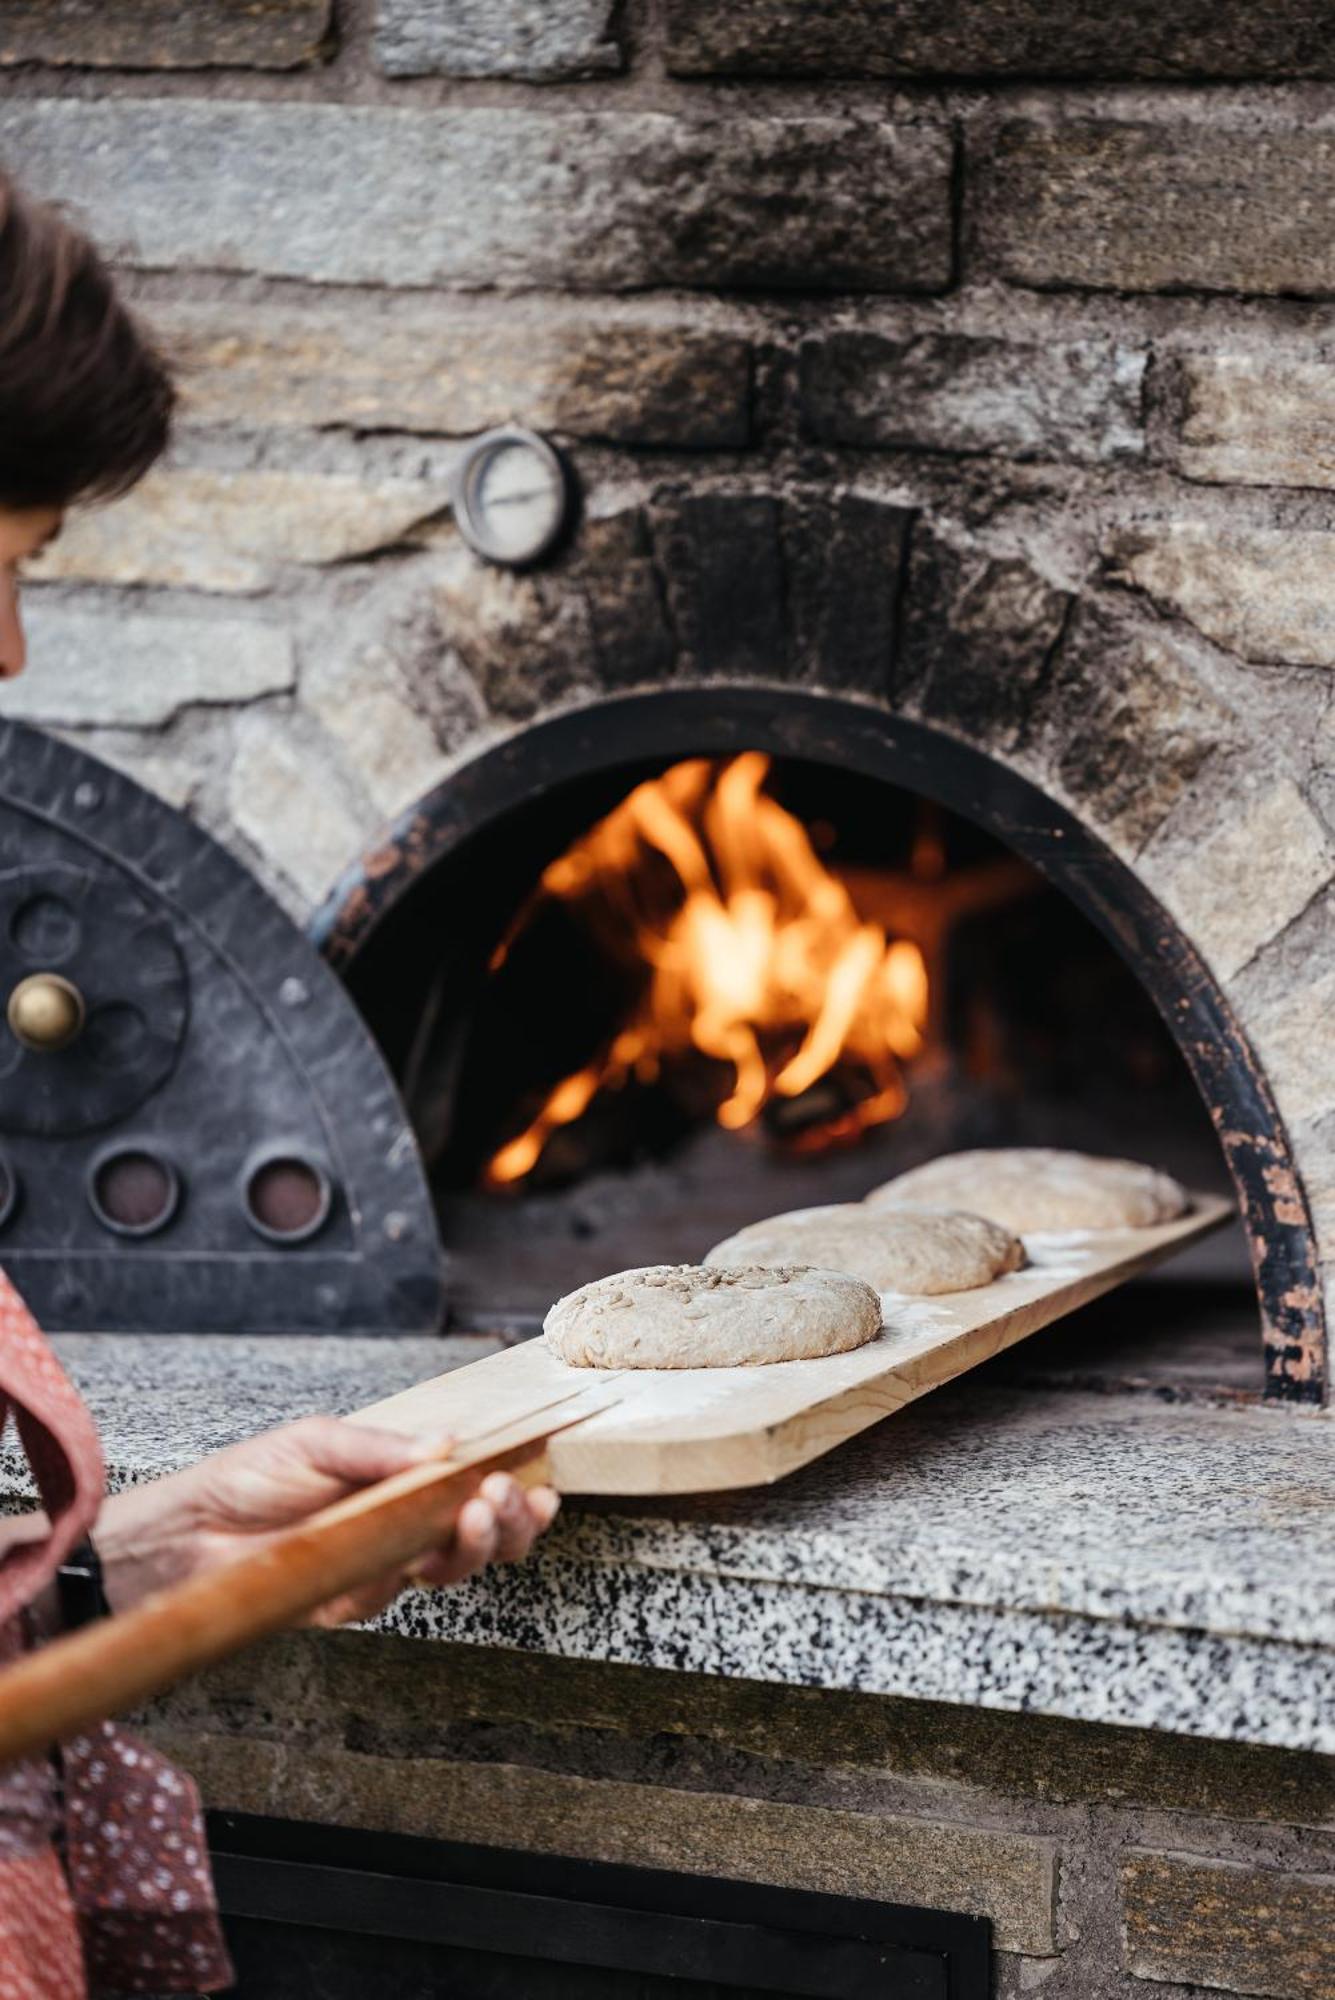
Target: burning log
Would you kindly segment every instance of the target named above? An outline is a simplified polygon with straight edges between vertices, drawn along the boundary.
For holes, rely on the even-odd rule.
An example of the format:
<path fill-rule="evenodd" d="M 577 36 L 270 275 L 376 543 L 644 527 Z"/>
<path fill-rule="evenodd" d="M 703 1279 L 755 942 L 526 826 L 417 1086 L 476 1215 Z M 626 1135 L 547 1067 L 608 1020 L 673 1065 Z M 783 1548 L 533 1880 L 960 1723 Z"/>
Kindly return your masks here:
<path fill-rule="evenodd" d="M 846 883 L 821 860 L 802 822 L 763 790 L 771 760 L 746 752 L 722 766 L 691 758 L 643 784 L 544 871 L 537 899 L 565 903 L 597 939 L 609 961 L 634 968 L 639 993 L 622 1025 L 592 1060 L 557 1081 L 522 1132 L 492 1155 L 485 1178 L 494 1188 L 520 1182 L 534 1170 L 555 1133 L 584 1116 L 598 1095 L 666 1077 L 673 1067 L 707 1057 L 722 1081 L 712 1115 L 728 1131 L 750 1128 L 769 1106 L 791 1102 L 802 1145 L 844 1137 L 901 1115 L 908 1101 L 903 1068 L 923 1051 L 929 999 L 927 966 L 921 945 L 860 914 Z M 535 914 L 531 902 L 510 938 Z M 821 1097 L 819 1087 L 837 1074 L 839 1081 Z"/>

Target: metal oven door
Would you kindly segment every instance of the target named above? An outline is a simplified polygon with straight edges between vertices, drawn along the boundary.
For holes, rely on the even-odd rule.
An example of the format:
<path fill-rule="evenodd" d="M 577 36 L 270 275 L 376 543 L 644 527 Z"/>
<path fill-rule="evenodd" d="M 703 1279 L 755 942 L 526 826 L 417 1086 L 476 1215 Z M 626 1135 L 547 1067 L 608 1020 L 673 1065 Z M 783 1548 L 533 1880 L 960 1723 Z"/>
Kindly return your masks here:
<path fill-rule="evenodd" d="M 39 731 L 14 723 L 0 727 L 0 1261 L 47 1328 L 72 1331 L 433 1331 L 442 1316 L 442 1250 L 416 1144 L 377 1046 L 336 976 L 245 868 L 182 815 L 119 774 Z"/>

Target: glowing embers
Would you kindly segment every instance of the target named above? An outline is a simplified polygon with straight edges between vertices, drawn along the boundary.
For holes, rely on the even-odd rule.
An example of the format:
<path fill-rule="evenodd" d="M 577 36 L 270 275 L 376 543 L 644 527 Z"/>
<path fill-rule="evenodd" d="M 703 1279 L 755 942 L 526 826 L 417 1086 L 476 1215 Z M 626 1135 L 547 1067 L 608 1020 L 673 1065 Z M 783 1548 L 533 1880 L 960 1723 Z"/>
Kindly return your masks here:
<path fill-rule="evenodd" d="M 494 1153 L 485 1173 L 490 1186 L 510 1184 L 532 1172 L 553 1132 L 581 1117 L 600 1092 L 659 1081 L 674 1065 L 703 1060 L 717 1068 L 713 1116 L 728 1130 L 747 1128 L 771 1105 L 805 1102 L 837 1073 L 838 1086 L 794 1125 L 793 1143 L 811 1147 L 847 1138 L 902 1114 L 908 1100 L 903 1067 L 923 1050 L 929 998 L 927 969 L 919 944 L 860 913 L 846 883 L 823 863 L 804 824 L 763 790 L 770 759 L 746 752 L 721 767 L 707 759 L 690 759 L 638 787 L 544 872 L 537 897 L 564 903 L 638 989 L 624 1021 L 595 1059 L 558 1081 L 524 1131 Z M 531 903 L 493 962 L 497 966 L 535 907 Z"/>

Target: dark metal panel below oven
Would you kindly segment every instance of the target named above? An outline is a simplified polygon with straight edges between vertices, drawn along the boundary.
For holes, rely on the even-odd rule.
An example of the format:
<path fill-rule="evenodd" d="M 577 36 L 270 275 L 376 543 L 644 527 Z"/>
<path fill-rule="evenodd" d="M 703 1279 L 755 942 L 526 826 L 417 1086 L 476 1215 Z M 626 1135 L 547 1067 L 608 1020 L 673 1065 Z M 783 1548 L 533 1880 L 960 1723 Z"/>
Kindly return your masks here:
<path fill-rule="evenodd" d="M 676 1993 L 689 2000 L 767 2000 L 773 1996 L 808 1996 L 808 2000 L 988 2000 L 991 1926 L 982 1918 L 752 1884 L 496 1849 L 218 1813 L 210 1821 L 218 1893 L 241 1974 L 237 2000 L 270 2000 L 294 1990 L 318 1991 L 324 2000 L 423 2000 L 448 1993 L 452 2000 L 653 2000 Z"/>

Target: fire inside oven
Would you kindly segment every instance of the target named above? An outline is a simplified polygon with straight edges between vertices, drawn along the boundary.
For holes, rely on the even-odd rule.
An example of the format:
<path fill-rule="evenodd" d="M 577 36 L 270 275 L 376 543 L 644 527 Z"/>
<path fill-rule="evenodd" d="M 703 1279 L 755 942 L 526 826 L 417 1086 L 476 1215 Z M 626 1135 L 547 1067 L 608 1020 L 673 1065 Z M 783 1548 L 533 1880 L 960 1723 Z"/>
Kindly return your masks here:
<path fill-rule="evenodd" d="M 717 1239 L 766 1213 L 850 1198 L 927 1155 L 974 1143 L 1051 1143 L 1156 1160 L 1194 1185 L 1226 1191 L 1227 1177 L 1209 1121 L 1177 1048 L 1137 979 L 1069 900 L 989 832 L 907 790 L 844 769 L 748 750 L 724 757 L 693 756 L 574 781 L 438 865 L 435 900 L 379 934 L 353 969 L 353 988 L 392 1056 L 437 1197 L 456 1319 L 530 1332 L 558 1294 L 617 1267 L 698 1259 Z"/>

